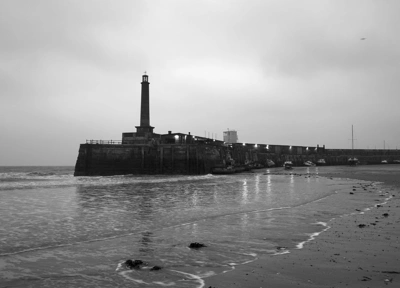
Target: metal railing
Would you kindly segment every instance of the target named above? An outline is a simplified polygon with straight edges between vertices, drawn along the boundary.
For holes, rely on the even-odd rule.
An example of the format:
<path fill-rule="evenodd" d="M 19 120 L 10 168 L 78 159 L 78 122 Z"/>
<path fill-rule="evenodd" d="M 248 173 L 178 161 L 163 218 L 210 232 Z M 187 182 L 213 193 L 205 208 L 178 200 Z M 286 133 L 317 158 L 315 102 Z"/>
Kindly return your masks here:
<path fill-rule="evenodd" d="M 122 141 L 120 140 L 86 140 L 86 144 L 122 144 Z"/>

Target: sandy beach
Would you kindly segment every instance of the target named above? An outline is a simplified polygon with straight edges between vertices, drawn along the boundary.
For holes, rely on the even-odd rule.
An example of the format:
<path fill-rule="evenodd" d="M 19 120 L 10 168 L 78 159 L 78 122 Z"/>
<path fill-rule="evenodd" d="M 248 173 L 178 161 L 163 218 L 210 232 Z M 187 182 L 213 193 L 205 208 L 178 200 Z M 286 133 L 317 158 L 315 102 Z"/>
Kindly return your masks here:
<path fill-rule="evenodd" d="M 354 211 L 339 218 L 332 219 L 324 232 L 305 244 L 302 249 L 295 249 L 284 255 L 265 256 L 252 263 L 240 266 L 233 272 L 207 278 L 205 287 L 220 288 L 245 287 L 249 288 L 282 287 L 400 287 L 400 177 L 394 173 L 375 173 L 369 167 L 365 168 L 361 167 L 343 167 L 325 170 L 320 170 L 319 177 L 340 178 L 345 182 L 347 178 L 361 180 L 347 192 L 338 193 L 332 197 L 314 205 L 326 205 L 330 207 L 337 207 L 351 201 L 355 207 Z M 308 209 L 313 209 L 312 204 Z"/>

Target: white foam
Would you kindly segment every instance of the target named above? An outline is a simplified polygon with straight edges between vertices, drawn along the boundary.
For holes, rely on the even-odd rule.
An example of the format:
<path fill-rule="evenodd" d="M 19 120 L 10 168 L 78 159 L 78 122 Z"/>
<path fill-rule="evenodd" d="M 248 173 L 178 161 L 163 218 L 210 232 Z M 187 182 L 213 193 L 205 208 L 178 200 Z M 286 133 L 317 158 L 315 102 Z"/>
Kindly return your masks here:
<path fill-rule="evenodd" d="M 235 270 L 235 266 L 228 266 L 232 269 L 228 270 L 226 270 L 222 271 L 222 274 Z"/>
<path fill-rule="evenodd" d="M 204 278 L 210 277 L 215 275 L 217 274 L 213 271 L 208 271 L 203 274 L 200 274 L 199 277 Z"/>
<path fill-rule="evenodd" d="M 291 251 L 284 249 L 286 250 L 284 250 L 277 252 L 276 252 L 271 255 L 280 255 L 289 254 L 290 252 Z"/>
<path fill-rule="evenodd" d="M 200 276 L 193 274 L 188 273 L 186 272 L 175 270 L 169 270 L 172 271 L 182 274 L 199 283 L 200 287 L 199 285 L 197 288 L 201 288 L 204 287 L 205 282 L 204 281 Z"/>
<path fill-rule="evenodd" d="M 157 284 L 161 286 L 167 287 L 171 286 L 175 286 L 176 284 L 175 282 L 171 282 L 167 283 L 159 281 L 155 281 L 151 283 Z"/>
<path fill-rule="evenodd" d="M 122 267 L 123 262 L 120 263 L 119 262 L 115 271 L 118 271 L 123 268 Z"/>
<path fill-rule="evenodd" d="M 133 278 L 128 275 L 129 273 L 130 275 L 132 271 L 128 271 L 130 270 L 126 271 L 123 271 L 119 273 L 121 275 L 128 280 L 132 281 L 139 284 L 148 284 L 148 285 L 151 283 L 148 283 L 142 280 Z"/>
<path fill-rule="evenodd" d="M 312 224 L 321 225 L 325 227 L 322 231 L 309 234 L 309 239 L 306 240 L 297 244 L 296 247 L 296 249 L 301 249 L 305 246 L 303 245 L 315 239 L 317 236 L 331 228 L 327 223 L 323 222 L 317 222 Z"/>
<path fill-rule="evenodd" d="M 157 281 L 147 282 L 143 280 L 131 277 L 130 275 L 131 275 L 133 271 L 131 270 L 124 270 L 126 271 L 119 272 L 119 274 L 128 280 L 135 283 L 140 284 L 148 285 L 150 287 L 154 287 L 154 284 L 156 284 L 163 287 L 172 287 L 176 286 L 176 283 L 172 281 L 166 282 L 161 281 Z"/>
<path fill-rule="evenodd" d="M 234 267 L 235 266 L 247 264 L 255 261 L 259 258 L 256 257 L 259 256 L 255 253 L 241 253 L 239 254 L 251 256 L 255 258 L 250 260 L 249 260 L 238 263 L 232 262 L 227 264 L 232 267 Z"/>

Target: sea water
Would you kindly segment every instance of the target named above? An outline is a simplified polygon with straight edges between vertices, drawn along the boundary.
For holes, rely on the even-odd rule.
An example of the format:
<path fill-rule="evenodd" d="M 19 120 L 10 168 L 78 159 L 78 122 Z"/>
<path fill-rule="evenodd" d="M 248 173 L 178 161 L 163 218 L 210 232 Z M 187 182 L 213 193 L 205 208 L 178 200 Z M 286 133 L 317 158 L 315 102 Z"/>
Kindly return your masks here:
<path fill-rule="evenodd" d="M 350 181 L 345 185 L 339 181 L 318 176 L 318 167 L 298 168 L 293 171 L 286 171 L 281 168 L 255 170 L 250 173 L 229 175 L 173 176 L 140 176 L 134 175 L 99 177 L 73 177 L 73 167 L 0 167 L 0 287 L 203 287 L 205 278 L 212 275 L 232 272 L 236 266 L 251 262 L 262 256 L 283 254 L 299 248 L 326 229 L 329 220 L 349 211 L 337 208 L 314 210 L 309 206 L 347 189 L 354 183 Z M 128 259 L 145 261 L 141 269 L 127 269 L 123 263 Z M 188 246 L 193 242 L 203 243 L 207 247 L 191 250 Z M 150 269 L 154 266 L 162 267 L 157 272 Z"/>

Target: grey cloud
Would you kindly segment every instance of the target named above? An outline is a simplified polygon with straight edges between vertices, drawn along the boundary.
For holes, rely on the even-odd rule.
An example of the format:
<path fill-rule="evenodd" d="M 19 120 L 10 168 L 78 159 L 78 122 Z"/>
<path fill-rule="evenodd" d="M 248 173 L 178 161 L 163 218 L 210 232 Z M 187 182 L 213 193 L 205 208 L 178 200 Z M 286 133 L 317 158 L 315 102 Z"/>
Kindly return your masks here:
<path fill-rule="evenodd" d="M 140 62 L 141 55 L 140 51 L 125 51 L 121 48 L 117 53 L 106 46 L 102 34 L 118 32 L 118 29 L 124 28 L 128 21 L 129 28 L 135 30 L 135 25 L 141 18 L 142 5 L 135 5 L 133 1 L 121 2 L 115 4 L 111 1 L 104 1 L 97 5 L 99 1 L 1 1 L 0 6 L 0 16 L 2 23 L 0 27 L 1 43 L 0 51 L 3 57 L 13 57 L 18 58 L 22 54 L 30 54 L 33 60 L 39 58 L 41 53 L 52 52 L 62 54 L 80 61 L 88 62 L 104 69 L 111 69 L 116 66 L 125 67 L 126 62 Z M 113 39 L 116 43 L 109 43 L 109 46 L 121 46 L 126 45 L 127 35 L 121 35 Z"/>
<path fill-rule="evenodd" d="M 1 130 L 5 142 L 0 142 L 0 159 L 2 163 L 39 164 L 34 162 L 41 157 L 19 159 L 10 139 L 24 139 L 23 130 L 32 128 L 30 148 L 43 153 L 41 139 L 48 139 L 48 145 L 66 151 L 59 159 L 45 159 L 47 163 L 74 163 L 80 139 L 98 137 L 108 139 L 125 131 L 133 130 L 139 118 L 140 82 L 143 71 L 147 70 L 150 76 L 152 122 L 159 134 L 171 130 L 203 135 L 205 130 L 221 135 L 225 128 L 238 129 L 241 141 L 248 142 L 308 145 L 319 143 L 335 148 L 346 147 L 350 125 L 354 124 L 364 147 L 383 137 L 394 146 L 400 141 L 396 121 L 400 87 L 398 79 L 400 42 L 398 35 L 400 2 L 389 0 L 382 1 L 366 0 L 284 0 L 175 1 L 29 0 L 2 0 L 0 4 L 0 104 Z"/>

